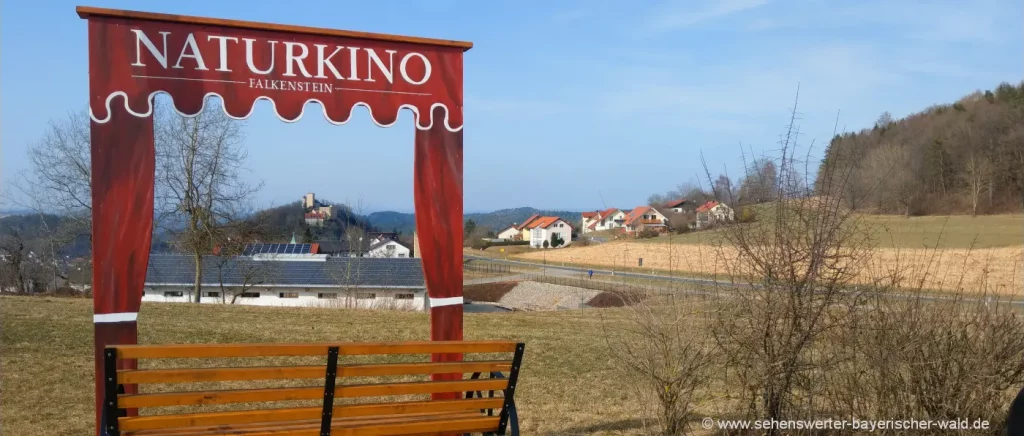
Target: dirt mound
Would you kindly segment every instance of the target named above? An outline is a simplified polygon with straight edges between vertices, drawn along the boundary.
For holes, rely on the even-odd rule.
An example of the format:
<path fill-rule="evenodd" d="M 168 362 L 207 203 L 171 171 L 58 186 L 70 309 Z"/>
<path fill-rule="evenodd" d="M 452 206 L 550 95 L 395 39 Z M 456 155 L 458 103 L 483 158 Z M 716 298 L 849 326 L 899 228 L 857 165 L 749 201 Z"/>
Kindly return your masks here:
<path fill-rule="evenodd" d="M 499 303 L 503 306 L 513 308 L 518 310 L 541 311 L 575 309 L 585 308 L 585 303 L 601 292 L 577 287 L 529 281 L 521 281 L 514 288 L 500 299 Z"/>
<path fill-rule="evenodd" d="M 629 305 L 633 305 L 643 300 L 646 296 L 642 294 L 633 292 L 624 292 L 620 291 L 614 292 L 609 292 L 605 291 L 597 295 L 587 302 L 588 306 L 596 308 L 602 308 L 621 307 Z"/>
<path fill-rule="evenodd" d="M 474 302 L 491 302 L 495 303 L 499 302 L 502 297 L 518 285 L 519 282 L 513 281 L 504 281 L 502 282 L 497 282 L 469 285 L 465 285 L 463 289 L 464 298 Z"/>

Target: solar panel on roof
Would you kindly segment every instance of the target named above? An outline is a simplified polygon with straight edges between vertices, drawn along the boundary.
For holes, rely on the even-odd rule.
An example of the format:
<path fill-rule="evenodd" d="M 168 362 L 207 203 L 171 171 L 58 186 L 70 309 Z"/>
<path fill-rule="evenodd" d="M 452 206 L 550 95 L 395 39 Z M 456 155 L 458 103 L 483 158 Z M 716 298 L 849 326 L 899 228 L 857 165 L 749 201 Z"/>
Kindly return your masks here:
<path fill-rule="evenodd" d="M 312 244 L 248 244 L 243 251 L 243 255 L 270 254 L 311 254 L 312 248 Z"/>

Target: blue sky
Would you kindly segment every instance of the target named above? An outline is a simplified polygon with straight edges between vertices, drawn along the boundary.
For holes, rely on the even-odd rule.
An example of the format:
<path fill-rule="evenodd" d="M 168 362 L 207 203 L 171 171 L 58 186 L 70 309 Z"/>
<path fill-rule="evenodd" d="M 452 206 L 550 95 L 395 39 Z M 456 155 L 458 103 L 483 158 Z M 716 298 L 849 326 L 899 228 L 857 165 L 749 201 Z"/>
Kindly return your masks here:
<path fill-rule="evenodd" d="M 615 2 L 602 0 L 497 2 L 441 0 L 409 1 L 94 1 L 87 5 L 474 41 L 465 59 L 465 210 L 471 212 L 525 206 L 548 209 L 591 210 L 606 206 L 629 207 L 643 203 L 650 193 L 661 192 L 698 177 L 701 150 L 712 167 L 740 173 L 739 142 L 757 151 L 772 150 L 784 126 L 799 82 L 803 145 L 816 139 L 815 160 L 831 135 L 837 112 L 848 131 L 870 126 L 884 110 L 900 117 L 1005 81 L 1018 82 L 1024 75 L 1024 8 L 1019 1 L 926 1 L 870 0 L 857 2 L 740 0 L 645 2 Z M 332 200 L 359 204 L 361 211 L 412 210 L 412 116 L 406 112 L 393 128 L 377 128 L 361 108 L 349 124 L 333 127 L 313 111 L 296 124 L 279 123 L 268 106 L 261 106 L 245 125 L 251 179 L 266 182 L 256 201 L 265 206 L 295 201 L 307 190 Z M 41 136 L 48 120 L 85 107 L 87 96 L 86 25 L 74 14 L 75 1 L 6 2 L 0 8 L 0 182 L 6 184 L 27 168 L 26 147 Z"/>

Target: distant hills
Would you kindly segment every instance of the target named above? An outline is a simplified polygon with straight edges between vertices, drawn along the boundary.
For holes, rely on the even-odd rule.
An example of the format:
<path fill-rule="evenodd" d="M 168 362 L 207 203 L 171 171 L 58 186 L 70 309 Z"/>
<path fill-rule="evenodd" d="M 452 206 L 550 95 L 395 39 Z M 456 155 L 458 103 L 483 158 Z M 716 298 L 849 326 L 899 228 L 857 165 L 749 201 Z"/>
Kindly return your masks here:
<path fill-rule="evenodd" d="M 348 207 L 338 204 L 334 217 L 326 221 L 322 227 L 307 226 L 303 217 L 303 207 L 297 202 L 258 211 L 250 218 L 259 220 L 266 234 L 267 242 L 288 242 L 294 233 L 297 240 L 336 240 L 342 238 L 349 227 L 356 227 L 366 231 L 396 231 L 402 234 L 402 239 L 408 241 L 415 229 L 415 214 L 389 211 L 374 212 L 364 216 L 356 214 Z M 50 248 L 47 233 L 61 227 L 62 217 L 52 215 L 22 214 L 0 217 L 0 239 L 16 235 L 25 242 L 27 250 L 45 250 Z M 478 229 L 497 232 L 514 223 L 520 223 L 533 215 L 557 216 L 572 223 L 580 223 L 581 212 L 544 210 L 528 207 L 519 207 L 484 213 L 471 213 L 464 216 L 466 220 L 473 220 Z M 59 253 L 73 258 L 89 254 L 89 235 L 82 235 L 58 248 Z M 153 250 L 161 252 L 171 251 L 170 236 L 164 229 L 154 231 Z"/>
<path fill-rule="evenodd" d="M 530 207 L 520 207 L 484 213 L 472 213 L 463 215 L 465 220 L 473 220 L 477 227 L 485 227 L 496 232 L 513 223 L 520 223 L 535 214 L 561 217 L 571 223 L 578 223 L 581 219 L 581 212 L 542 210 Z M 366 218 L 370 225 L 385 230 L 396 229 L 404 234 L 411 234 L 415 229 L 415 221 L 414 214 L 388 211 L 370 213 Z"/>

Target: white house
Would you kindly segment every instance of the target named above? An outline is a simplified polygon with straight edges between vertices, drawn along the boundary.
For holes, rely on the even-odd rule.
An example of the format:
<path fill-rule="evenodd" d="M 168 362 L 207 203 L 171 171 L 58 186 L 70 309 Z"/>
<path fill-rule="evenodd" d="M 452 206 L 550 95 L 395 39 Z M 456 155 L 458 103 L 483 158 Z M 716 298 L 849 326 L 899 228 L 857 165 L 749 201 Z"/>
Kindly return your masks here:
<path fill-rule="evenodd" d="M 383 237 L 364 237 L 351 240 L 320 240 L 312 244 L 316 246 L 318 255 L 325 255 L 330 258 L 347 257 L 405 258 L 414 257 L 412 248 L 396 240 Z"/>
<path fill-rule="evenodd" d="M 720 222 L 730 222 L 735 219 L 734 212 L 732 208 L 722 203 L 715 201 L 710 201 L 696 209 L 696 228 L 708 227 L 708 225 Z"/>
<path fill-rule="evenodd" d="M 366 250 L 365 257 L 378 258 L 406 258 L 410 257 L 411 249 L 398 241 L 383 238 L 378 240 Z"/>
<path fill-rule="evenodd" d="M 626 213 L 616 208 L 610 208 L 599 212 L 594 221 L 592 221 L 589 227 L 589 231 L 600 231 L 621 228 L 625 226 Z"/>
<path fill-rule="evenodd" d="M 406 310 L 425 310 L 427 306 L 424 281 L 420 259 L 408 258 L 354 258 L 342 257 L 323 260 L 297 261 L 255 260 L 249 257 L 208 256 L 203 258 L 203 270 L 201 303 L 216 304 L 238 304 L 268 306 L 391 309 Z M 193 302 L 194 262 L 190 256 L 153 254 L 150 259 L 142 298 L 142 302 Z"/>
<path fill-rule="evenodd" d="M 662 205 L 667 209 L 674 213 L 690 213 L 694 212 L 694 208 L 692 204 L 688 200 L 682 199 L 670 201 Z"/>
<path fill-rule="evenodd" d="M 515 240 L 517 236 L 521 236 L 521 232 L 516 225 L 512 225 L 502 230 L 497 234 L 497 238 L 503 240 Z"/>
<path fill-rule="evenodd" d="M 640 206 L 635 208 L 627 214 L 624 224 L 627 229 L 631 231 L 637 232 L 648 229 L 652 229 L 658 231 L 662 231 L 667 230 L 668 219 L 654 207 L 648 206 Z"/>
<path fill-rule="evenodd" d="M 572 232 L 573 228 L 570 223 L 558 217 L 540 217 L 530 223 L 527 227 L 530 232 L 530 246 L 534 248 L 544 248 L 544 241 L 548 241 L 550 247 L 553 244 L 552 239 L 561 239 L 562 243 L 558 247 L 568 246 L 572 240 Z"/>
<path fill-rule="evenodd" d="M 582 212 L 581 217 L 581 233 L 587 234 L 595 230 L 591 228 L 591 225 L 597 222 L 600 215 L 600 211 L 594 211 L 592 212 Z"/>

